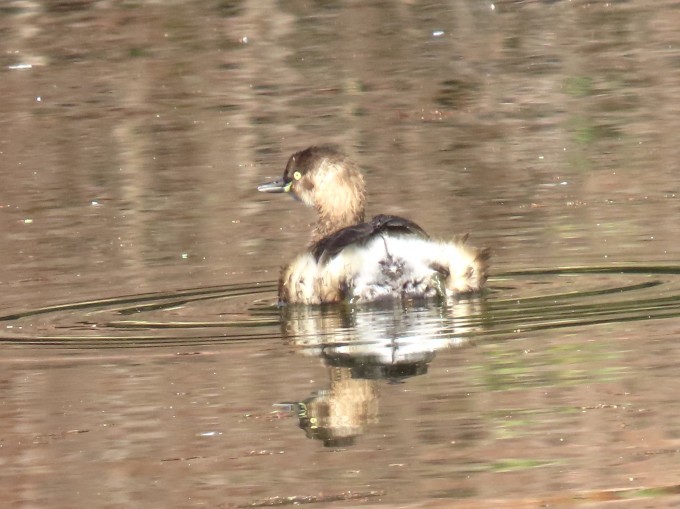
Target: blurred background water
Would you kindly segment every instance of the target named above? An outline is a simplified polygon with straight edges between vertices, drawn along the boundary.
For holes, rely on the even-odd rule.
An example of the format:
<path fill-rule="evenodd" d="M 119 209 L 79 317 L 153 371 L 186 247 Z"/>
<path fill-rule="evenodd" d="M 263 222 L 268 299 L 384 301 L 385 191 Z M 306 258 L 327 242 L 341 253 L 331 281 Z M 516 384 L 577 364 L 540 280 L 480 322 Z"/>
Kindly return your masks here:
<path fill-rule="evenodd" d="M 679 305 L 680 15 L 680 1 L 481 0 L 353 2 L 6 0 L 0 4 L 0 341 L 0 497 L 3 507 L 247 507 L 299 503 L 320 507 L 568 507 L 617 501 L 617 507 L 667 507 L 678 503 L 680 428 L 676 366 Z M 313 213 L 292 200 L 256 193 L 256 185 L 280 174 L 291 152 L 326 141 L 340 144 L 364 168 L 369 190 L 369 212 L 405 215 L 438 237 L 470 232 L 472 244 L 494 249 L 489 294 L 451 309 L 402 306 L 391 309 L 277 310 L 275 282 L 280 266 L 306 244 Z"/>

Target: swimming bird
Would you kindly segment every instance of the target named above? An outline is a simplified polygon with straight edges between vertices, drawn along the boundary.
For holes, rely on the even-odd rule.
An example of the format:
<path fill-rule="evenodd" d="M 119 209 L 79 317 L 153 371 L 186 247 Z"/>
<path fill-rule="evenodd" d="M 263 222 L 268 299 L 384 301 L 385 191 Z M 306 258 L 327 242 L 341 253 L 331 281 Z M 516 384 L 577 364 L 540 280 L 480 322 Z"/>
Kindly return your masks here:
<path fill-rule="evenodd" d="M 282 178 L 260 185 L 257 190 L 268 193 L 290 193 L 297 199 L 316 210 L 317 218 L 313 228 L 311 241 L 307 248 L 281 270 L 278 288 L 279 299 L 282 304 L 301 304 L 312 305 L 345 301 L 359 303 L 390 299 L 455 299 L 481 290 L 487 278 L 490 250 L 467 246 L 467 235 L 456 236 L 450 241 L 434 240 L 416 223 L 399 216 L 380 214 L 365 222 L 366 189 L 364 179 L 356 163 L 335 145 L 317 145 L 294 153 L 289 159 Z"/>

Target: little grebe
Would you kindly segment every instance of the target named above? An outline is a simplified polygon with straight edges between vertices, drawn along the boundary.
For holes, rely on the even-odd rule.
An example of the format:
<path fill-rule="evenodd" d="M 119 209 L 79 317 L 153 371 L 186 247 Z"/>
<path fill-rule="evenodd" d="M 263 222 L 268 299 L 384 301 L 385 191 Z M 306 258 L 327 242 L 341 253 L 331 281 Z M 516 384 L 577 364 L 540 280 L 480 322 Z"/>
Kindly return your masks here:
<path fill-rule="evenodd" d="M 390 298 L 453 298 L 481 290 L 487 278 L 489 250 L 466 246 L 467 235 L 456 237 L 450 242 L 432 240 L 420 226 L 406 219 L 390 215 L 379 215 L 364 223 L 364 212 L 366 196 L 364 179 L 356 164 L 335 146 L 323 145 L 310 147 L 291 155 L 282 178 L 259 186 L 258 191 L 273 193 L 289 192 L 308 206 L 314 207 L 318 214 L 308 249 L 283 268 L 279 280 L 279 299 L 283 303 L 317 304 L 343 301 L 367 302 Z"/>

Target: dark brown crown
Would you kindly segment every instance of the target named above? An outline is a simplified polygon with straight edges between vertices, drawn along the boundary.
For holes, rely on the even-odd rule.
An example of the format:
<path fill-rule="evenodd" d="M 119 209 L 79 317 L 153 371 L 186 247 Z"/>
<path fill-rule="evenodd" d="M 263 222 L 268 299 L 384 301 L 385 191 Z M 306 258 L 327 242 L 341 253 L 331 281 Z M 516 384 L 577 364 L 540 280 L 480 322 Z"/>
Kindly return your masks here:
<path fill-rule="evenodd" d="M 288 160 L 284 174 L 284 179 L 287 183 L 293 180 L 293 174 L 297 171 L 304 175 L 318 167 L 321 161 L 325 159 L 331 162 L 339 162 L 347 158 L 339 146 L 330 144 L 322 145 L 312 146 L 293 154 Z"/>

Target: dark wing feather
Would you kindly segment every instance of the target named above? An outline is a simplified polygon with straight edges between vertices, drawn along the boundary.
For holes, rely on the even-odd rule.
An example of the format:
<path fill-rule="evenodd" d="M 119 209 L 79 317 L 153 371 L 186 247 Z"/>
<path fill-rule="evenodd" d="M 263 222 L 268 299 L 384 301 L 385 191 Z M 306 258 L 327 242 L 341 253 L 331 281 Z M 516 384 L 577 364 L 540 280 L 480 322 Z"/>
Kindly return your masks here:
<path fill-rule="evenodd" d="M 429 238 L 428 234 L 417 224 L 407 219 L 397 216 L 380 214 L 374 217 L 373 218 L 370 223 L 374 228 L 374 234 L 383 233 L 391 233 L 412 234 L 424 238 Z"/>
<path fill-rule="evenodd" d="M 338 254 L 346 247 L 350 245 L 363 245 L 376 235 L 387 234 L 398 234 L 415 235 L 428 239 L 426 232 L 419 226 L 413 222 L 397 216 L 385 215 L 377 215 L 369 223 L 361 223 L 344 228 L 320 240 L 310 248 L 317 262 L 324 263 Z"/>
<path fill-rule="evenodd" d="M 324 262 L 338 254 L 343 249 L 349 245 L 354 244 L 363 244 L 370 238 L 373 232 L 373 226 L 369 223 L 360 223 L 342 229 L 332 234 L 325 237 L 314 244 L 311 248 L 312 253 L 317 261 Z"/>

